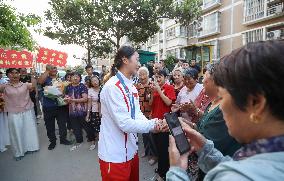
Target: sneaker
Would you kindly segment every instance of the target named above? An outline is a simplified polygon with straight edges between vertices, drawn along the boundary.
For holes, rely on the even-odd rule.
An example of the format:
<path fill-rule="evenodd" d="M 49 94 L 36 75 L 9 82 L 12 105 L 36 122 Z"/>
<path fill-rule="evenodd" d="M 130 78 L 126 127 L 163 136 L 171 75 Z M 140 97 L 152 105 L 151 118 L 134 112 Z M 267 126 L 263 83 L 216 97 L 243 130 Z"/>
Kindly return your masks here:
<path fill-rule="evenodd" d="M 2 149 L 1 148 L 0 152 L 4 152 L 8 150 L 6 147 Z"/>
<path fill-rule="evenodd" d="M 55 148 L 56 144 L 56 142 L 51 142 L 48 147 L 48 150 L 53 150 Z"/>
<path fill-rule="evenodd" d="M 60 140 L 60 144 L 67 145 L 72 145 L 72 143 L 66 139 L 62 140 Z"/>
<path fill-rule="evenodd" d="M 157 161 L 157 160 L 152 158 L 152 160 L 151 158 L 148 162 L 151 166 L 155 164 Z"/>
<path fill-rule="evenodd" d="M 15 160 L 18 161 L 22 160 L 23 158 L 23 156 L 18 156 L 20 157 L 15 157 Z"/>
<path fill-rule="evenodd" d="M 78 149 L 80 146 L 81 148 L 81 144 L 77 144 L 73 146 L 70 148 L 70 151 L 74 151 Z"/>
<path fill-rule="evenodd" d="M 95 149 L 96 148 L 96 144 L 92 144 L 89 149 L 91 151 Z"/>

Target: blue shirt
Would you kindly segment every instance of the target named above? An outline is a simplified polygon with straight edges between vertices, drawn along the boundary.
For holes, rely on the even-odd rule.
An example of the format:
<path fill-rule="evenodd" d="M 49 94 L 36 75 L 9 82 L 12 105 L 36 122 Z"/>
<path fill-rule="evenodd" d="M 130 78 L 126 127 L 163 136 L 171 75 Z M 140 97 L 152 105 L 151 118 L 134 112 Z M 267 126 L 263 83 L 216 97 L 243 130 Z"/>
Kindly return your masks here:
<path fill-rule="evenodd" d="M 67 85 L 65 94 L 72 98 L 73 99 L 79 99 L 83 98 L 82 94 L 88 94 L 88 90 L 86 86 L 82 83 L 80 83 L 80 84 L 76 86 L 71 85 Z M 69 115 L 73 117 L 82 117 L 86 116 L 87 112 L 87 103 L 75 103 L 73 102 L 69 104 Z"/>
<path fill-rule="evenodd" d="M 43 105 L 41 105 L 45 108 L 53 108 L 58 106 L 58 104 L 57 100 L 55 100 L 48 98 L 45 96 L 43 96 Z M 48 86 L 52 86 L 52 79 L 51 77 L 47 77 L 47 78 L 42 86 L 43 87 Z"/>

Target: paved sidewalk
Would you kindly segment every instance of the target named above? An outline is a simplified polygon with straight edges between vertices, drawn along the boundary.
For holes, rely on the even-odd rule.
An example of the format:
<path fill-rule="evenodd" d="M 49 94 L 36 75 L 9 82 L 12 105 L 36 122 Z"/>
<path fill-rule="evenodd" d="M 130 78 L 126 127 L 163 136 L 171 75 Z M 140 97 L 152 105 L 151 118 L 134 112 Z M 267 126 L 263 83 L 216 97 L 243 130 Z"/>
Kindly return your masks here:
<path fill-rule="evenodd" d="M 59 145 L 59 139 L 55 149 L 50 152 L 47 148 L 49 143 L 47 138 L 43 120 L 41 120 L 38 129 L 40 140 L 40 146 L 41 150 L 39 152 L 27 155 L 21 161 L 15 161 L 10 149 L 4 153 L 0 153 L 0 181 L 101 181 L 98 159 L 97 150 L 89 151 L 89 143 L 85 142 L 78 150 L 71 152 L 69 150 L 70 146 Z M 154 169 L 158 166 L 151 167 L 148 163 L 146 158 L 140 158 L 140 180 L 150 180 L 150 178 L 154 176 Z M 139 155 L 143 151 L 142 142 L 140 143 Z"/>

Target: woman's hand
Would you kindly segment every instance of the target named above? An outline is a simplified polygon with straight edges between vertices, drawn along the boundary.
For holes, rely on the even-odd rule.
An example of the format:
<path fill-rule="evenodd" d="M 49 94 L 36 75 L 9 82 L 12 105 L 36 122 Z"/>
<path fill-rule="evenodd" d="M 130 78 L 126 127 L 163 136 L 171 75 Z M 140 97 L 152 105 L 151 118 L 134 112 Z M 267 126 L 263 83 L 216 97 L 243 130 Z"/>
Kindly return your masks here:
<path fill-rule="evenodd" d="M 154 133 L 167 132 L 169 129 L 165 119 L 163 120 L 156 119 L 155 122 L 155 126 L 153 132 Z"/>
<path fill-rule="evenodd" d="M 91 122 L 90 121 L 89 117 L 90 119 L 89 113 L 88 113 L 85 118 L 86 123 L 87 122 Z"/>
<path fill-rule="evenodd" d="M 200 151 L 204 146 L 206 142 L 206 139 L 200 133 L 193 129 L 187 124 L 182 121 L 180 121 L 182 125 L 186 137 L 188 141 L 191 146 L 191 150 L 188 152 L 182 155 L 181 156 L 176 146 L 175 140 L 173 136 L 170 135 L 169 138 L 169 150 L 170 166 L 176 166 L 181 168 L 185 170 L 187 170 L 188 166 L 188 158 L 189 154 L 195 151 Z"/>
<path fill-rule="evenodd" d="M 171 134 L 169 137 L 169 152 L 170 166 L 174 166 L 182 168 L 182 169 L 187 170 L 188 166 L 188 157 L 190 153 L 190 151 L 182 155 L 181 156 L 176 146 L 176 143 L 174 138 Z"/>
<path fill-rule="evenodd" d="M 180 105 L 178 104 L 172 104 L 171 111 L 174 112 L 178 112 L 180 109 Z"/>
<path fill-rule="evenodd" d="M 67 96 L 64 98 L 64 101 L 67 103 L 71 103 L 72 101 L 71 97 Z"/>
<path fill-rule="evenodd" d="M 206 142 L 206 138 L 197 131 L 183 121 L 180 121 L 181 124 L 187 138 L 188 139 L 193 151 L 200 151 L 204 146 Z"/>
<path fill-rule="evenodd" d="M 191 111 L 189 112 L 196 111 L 196 107 L 195 107 L 194 103 L 190 102 L 191 103 L 185 103 L 180 105 L 180 111 L 183 112 L 188 112 Z"/>

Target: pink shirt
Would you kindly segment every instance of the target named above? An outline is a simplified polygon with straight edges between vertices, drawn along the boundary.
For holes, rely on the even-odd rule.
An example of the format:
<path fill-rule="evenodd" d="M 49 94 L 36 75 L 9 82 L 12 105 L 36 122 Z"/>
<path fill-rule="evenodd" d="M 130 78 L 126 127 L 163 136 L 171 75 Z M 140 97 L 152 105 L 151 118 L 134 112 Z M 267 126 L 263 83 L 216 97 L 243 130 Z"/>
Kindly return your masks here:
<path fill-rule="evenodd" d="M 17 113 L 20 112 L 24 112 L 28 110 L 33 108 L 34 105 L 30 98 L 28 86 L 29 83 L 24 83 L 20 82 L 18 85 L 14 86 L 13 86 L 10 84 L 5 85 L 4 92 L 4 96 L 5 104 L 4 111 L 7 112 Z"/>

